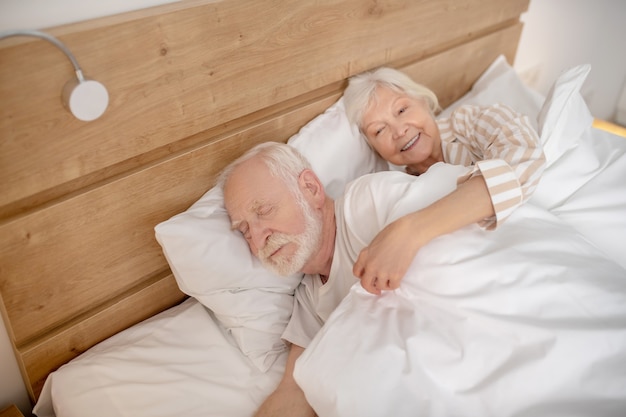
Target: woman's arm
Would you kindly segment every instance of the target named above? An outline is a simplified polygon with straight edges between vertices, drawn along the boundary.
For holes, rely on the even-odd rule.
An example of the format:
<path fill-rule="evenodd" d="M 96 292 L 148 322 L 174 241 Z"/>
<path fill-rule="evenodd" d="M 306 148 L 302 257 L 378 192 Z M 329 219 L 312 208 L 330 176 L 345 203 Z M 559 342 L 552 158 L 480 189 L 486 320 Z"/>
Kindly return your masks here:
<path fill-rule="evenodd" d="M 502 104 L 497 104 L 486 107 L 466 105 L 455 110 L 447 120 L 440 120 L 441 127 L 442 145 L 447 150 L 445 159 L 448 163 L 467 166 L 473 165 L 474 170 L 458 182 L 462 182 L 471 176 L 481 175 L 487 186 L 495 213 L 491 218 L 480 219 L 479 224 L 488 229 L 493 229 L 502 222 L 518 207 L 530 198 L 539 182 L 545 167 L 545 158 L 539 137 L 527 117 Z"/>
<path fill-rule="evenodd" d="M 405 216 L 386 226 L 359 255 L 353 269 L 354 275 L 360 278 L 364 289 L 376 294 L 383 290 L 397 288 L 419 249 L 433 239 L 473 223 L 492 229 L 507 218 L 514 210 L 530 198 L 540 179 L 545 166 L 545 159 L 539 138 L 526 117 L 503 105 L 496 105 L 484 108 L 468 105 L 458 109 L 440 125 L 441 136 L 450 138 L 441 145 L 446 147 L 446 162 L 466 166 L 473 165 L 473 170 L 460 180 L 457 190 L 428 207 Z"/>
<path fill-rule="evenodd" d="M 392 290 L 399 287 L 400 282 L 418 250 L 434 238 L 454 231 L 483 219 L 495 215 L 488 189 L 482 176 L 475 176 L 459 186 L 456 190 L 427 207 L 404 216 L 385 227 L 359 255 L 353 269 L 354 275 L 361 279 L 362 286 L 371 293 L 380 294 L 380 290 Z"/>
<path fill-rule="evenodd" d="M 282 379 L 277 388 L 263 403 L 255 415 L 255 417 L 283 417 L 287 416 L 300 417 L 316 417 L 315 413 L 308 403 L 302 391 L 293 378 L 293 373 L 296 361 L 305 349 L 292 343 L 288 356 L 285 371 Z"/>

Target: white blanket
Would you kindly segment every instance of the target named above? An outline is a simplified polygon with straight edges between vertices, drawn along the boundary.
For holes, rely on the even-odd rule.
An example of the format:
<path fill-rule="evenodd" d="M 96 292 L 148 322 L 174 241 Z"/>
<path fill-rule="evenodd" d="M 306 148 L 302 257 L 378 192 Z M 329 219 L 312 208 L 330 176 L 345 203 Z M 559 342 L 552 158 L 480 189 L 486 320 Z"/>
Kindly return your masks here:
<path fill-rule="evenodd" d="M 591 129 L 591 116 L 578 90 L 590 69 L 582 65 L 565 73 L 558 80 L 539 112 L 525 111 L 537 115 L 549 165 L 533 198 L 492 233 L 471 226 L 435 240 L 420 251 L 398 290 L 374 297 L 356 283 L 296 364 L 295 377 L 320 417 L 419 416 L 535 417 L 626 416 L 626 162 L 626 140 Z M 463 100 L 484 104 L 507 99 L 511 76 L 497 76 L 485 91 L 476 90 Z M 372 194 L 382 196 L 392 187 L 383 187 Z M 504 72 L 518 79 L 511 69 Z M 493 101 L 490 92 L 501 98 Z"/>
<path fill-rule="evenodd" d="M 366 293 L 357 283 L 297 362 L 295 377 L 319 416 L 498 416 L 623 416 L 626 409 L 626 271 L 587 240 L 569 224 L 542 208 L 526 203 L 496 231 L 486 233 L 474 225 L 435 240 L 419 252 L 399 290 L 376 296 Z"/>

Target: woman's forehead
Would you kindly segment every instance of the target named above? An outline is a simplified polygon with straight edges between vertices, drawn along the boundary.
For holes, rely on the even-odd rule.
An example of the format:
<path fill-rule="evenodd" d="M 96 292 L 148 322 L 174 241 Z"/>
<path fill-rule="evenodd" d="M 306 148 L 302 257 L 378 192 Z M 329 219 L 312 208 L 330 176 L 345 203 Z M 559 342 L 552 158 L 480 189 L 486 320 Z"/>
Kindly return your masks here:
<path fill-rule="evenodd" d="M 392 106 L 398 99 L 409 98 L 406 94 L 392 89 L 384 85 L 379 85 L 374 93 L 371 97 L 365 110 L 363 119 L 364 122 L 369 119 L 370 123 L 378 115 L 378 111 L 389 106 Z"/>

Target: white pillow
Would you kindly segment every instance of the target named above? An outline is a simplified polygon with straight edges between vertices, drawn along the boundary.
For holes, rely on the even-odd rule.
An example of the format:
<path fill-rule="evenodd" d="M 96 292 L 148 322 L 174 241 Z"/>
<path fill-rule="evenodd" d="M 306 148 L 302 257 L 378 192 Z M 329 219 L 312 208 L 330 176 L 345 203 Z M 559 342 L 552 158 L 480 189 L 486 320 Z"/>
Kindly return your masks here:
<path fill-rule="evenodd" d="M 543 144 L 547 165 L 549 166 L 561 157 L 564 153 L 578 145 L 579 138 L 585 129 L 590 128 L 594 120 L 581 94 L 580 90 L 590 70 L 590 65 L 584 64 L 567 70 L 556 80 L 548 94 L 538 116 L 539 133 Z"/>
<path fill-rule="evenodd" d="M 215 188 L 210 190 L 187 210 L 156 226 L 155 234 L 181 290 L 199 301 L 214 312 L 223 325 L 232 333 L 242 351 L 262 370 L 268 369 L 285 348 L 281 335 L 292 313 L 294 291 L 301 278 L 300 274 L 288 278 L 280 277 L 265 269 L 251 253 L 246 243 L 237 232 L 231 230 L 229 218 L 223 204 L 223 196 L 220 189 Z M 349 181 L 362 175 L 387 168 L 386 163 L 374 153 L 360 137 L 358 130 L 349 124 L 341 99 L 319 115 L 288 140 L 289 144 L 299 150 L 310 162 L 314 170 L 322 181 L 328 194 L 334 198 L 342 194 L 345 186 Z"/>
<path fill-rule="evenodd" d="M 540 137 L 543 144 L 546 157 L 546 167 L 541 180 L 531 199 L 532 202 L 545 208 L 552 210 L 561 205 L 580 188 L 597 174 L 600 161 L 592 148 L 592 142 L 590 138 L 593 119 L 587 106 L 580 93 L 580 89 L 590 70 L 590 65 L 580 65 L 565 71 L 554 83 L 538 115 Z"/>
<path fill-rule="evenodd" d="M 243 353 L 249 357 L 261 371 L 266 371 L 286 348 L 281 339 L 281 335 L 291 315 L 294 292 L 302 276 L 281 277 L 272 273 L 261 265 L 257 258 L 252 255 L 244 239 L 235 231 L 231 230 L 229 218 L 223 204 L 222 189 L 212 188 L 187 210 L 155 226 L 155 233 L 180 289 L 213 311 L 218 320 L 231 332 Z"/>
<path fill-rule="evenodd" d="M 374 152 L 360 135 L 358 128 L 354 125 L 350 124 L 347 118 L 342 97 L 322 114 L 317 117 L 306 125 L 296 134 L 288 140 L 288 144 L 300 151 L 309 161 L 325 187 L 326 193 L 334 199 L 342 195 L 346 184 L 352 180 L 365 174 L 389 169 L 387 163 Z"/>
<path fill-rule="evenodd" d="M 196 300 L 190 298 L 182 303 L 117 334 L 98 344 L 54 372 L 47 379 L 34 411 L 38 417 L 94 417 L 129 416 L 138 417 L 177 416 L 196 417 L 213 416 L 228 417 L 251 416 L 280 380 L 284 371 L 286 353 L 280 357 L 268 371 L 262 372 L 246 359 L 233 341 L 207 310 Z"/>

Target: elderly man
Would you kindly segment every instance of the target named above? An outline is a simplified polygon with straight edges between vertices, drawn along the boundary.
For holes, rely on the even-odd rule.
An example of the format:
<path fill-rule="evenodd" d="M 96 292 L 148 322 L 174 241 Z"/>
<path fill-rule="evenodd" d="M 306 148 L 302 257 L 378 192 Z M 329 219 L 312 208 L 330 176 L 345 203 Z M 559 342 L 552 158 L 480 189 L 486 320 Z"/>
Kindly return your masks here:
<path fill-rule="evenodd" d="M 276 143 L 264 143 L 252 149 L 225 169 L 219 181 L 223 188 L 225 204 L 233 229 L 240 231 L 253 253 L 268 268 L 282 275 L 302 272 L 306 274 L 296 293 L 293 315 L 282 337 L 291 344 L 284 377 L 276 390 L 263 404 L 257 415 L 315 415 L 293 377 L 295 362 L 352 286 L 358 281 L 353 274 L 353 265 L 359 253 L 384 226 L 397 218 L 425 207 L 445 196 L 456 188 L 456 180 L 467 168 L 440 164 L 418 179 L 398 172 L 388 172 L 360 178 L 351 184 L 342 198 L 334 202 L 325 194 L 323 185 L 306 159 L 290 146 Z M 432 178 L 436 184 L 425 189 L 426 177 Z M 374 197 L 384 195 L 383 199 Z"/>

